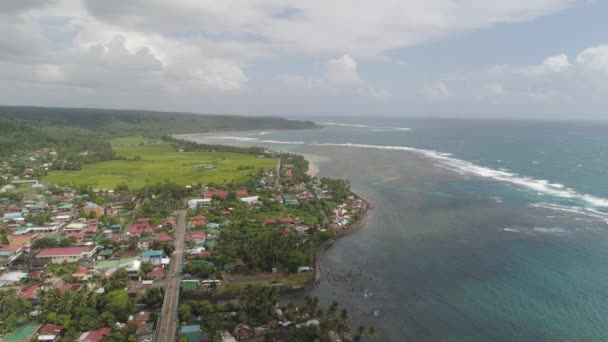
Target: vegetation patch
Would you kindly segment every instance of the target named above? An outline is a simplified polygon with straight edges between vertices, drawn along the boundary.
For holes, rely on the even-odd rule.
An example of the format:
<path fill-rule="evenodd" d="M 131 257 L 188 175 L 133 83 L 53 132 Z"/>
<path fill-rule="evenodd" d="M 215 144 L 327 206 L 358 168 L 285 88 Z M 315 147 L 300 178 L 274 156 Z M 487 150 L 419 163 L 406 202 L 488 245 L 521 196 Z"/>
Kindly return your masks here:
<path fill-rule="evenodd" d="M 259 158 L 255 155 L 225 152 L 176 152 L 170 143 L 165 142 L 152 144 L 146 144 L 143 137 L 131 137 L 112 141 L 115 154 L 125 159 L 107 161 L 83 165 L 82 169 L 77 171 L 51 171 L 43 180 L 48 183 L 72 186 L 88 185 L 97 188 L 113 189 L 120 184 L 125 184 L 132 188 L 139 188 L 165 180 L 181 185 L 187 185 L 193 183 L 209 184 L 242 183 L 247 181 L 255 170 L 272 168 L 276 167 L 276 160 L 269 158 Z M 214 165 L 213 168 L 200 167 L 200 165 Z M 252 167 L 243 171 L 242 165 Z M 124 144 L 115 144 L 117 140 Z"/>

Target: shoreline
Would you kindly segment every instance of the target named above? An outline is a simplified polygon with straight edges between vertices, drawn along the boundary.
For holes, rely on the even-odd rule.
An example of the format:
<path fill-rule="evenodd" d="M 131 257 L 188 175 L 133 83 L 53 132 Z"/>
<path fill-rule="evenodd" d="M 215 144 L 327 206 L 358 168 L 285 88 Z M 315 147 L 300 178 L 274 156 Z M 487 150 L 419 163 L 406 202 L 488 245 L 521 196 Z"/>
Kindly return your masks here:
<path fill-rule="evenodd" d="M 338 234 L 323 242 L 316 248 L 313 257 L 314 274 L 312 278 L 312 284 L 308 284 L 303 287 L 306 291 L 310 290 L 319 284 L 322 278 L 321 269 L 321 261 L 326 251 L 330 249 L 334 243 L 340 239 L 349 235 L 364 227 L 367 222 L 369 212 L 374 209 L 373 203 L 358 195 L 357 195 L 367 203 L 368 207 L 361 219 L 342 231 Z"/>
<path fill-rule="evenodd" d="M 308 163 L 308 169 L 306 173 L 310 176 L 312 177 L 316 177 L 318 175 L 319 171 L 319 166 L 318 161 L 322 161 L 320 157 L 313 154 L 307 153 L 295 153 L 304 157 Z"/>

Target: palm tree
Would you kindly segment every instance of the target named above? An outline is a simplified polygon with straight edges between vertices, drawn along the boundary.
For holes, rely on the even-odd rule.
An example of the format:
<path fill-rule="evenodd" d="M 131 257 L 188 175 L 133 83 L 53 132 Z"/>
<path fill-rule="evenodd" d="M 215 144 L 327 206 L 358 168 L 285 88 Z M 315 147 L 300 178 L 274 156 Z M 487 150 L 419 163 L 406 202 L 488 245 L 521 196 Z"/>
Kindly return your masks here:
<path fill-rule="evenodd" d="M 357 342 L 361 341 L 365 333 L 365 328 L 363 326 L 359 326 L 357 329 L 356 334 L 354 338 L 354 341 L 358 341 Z"/>

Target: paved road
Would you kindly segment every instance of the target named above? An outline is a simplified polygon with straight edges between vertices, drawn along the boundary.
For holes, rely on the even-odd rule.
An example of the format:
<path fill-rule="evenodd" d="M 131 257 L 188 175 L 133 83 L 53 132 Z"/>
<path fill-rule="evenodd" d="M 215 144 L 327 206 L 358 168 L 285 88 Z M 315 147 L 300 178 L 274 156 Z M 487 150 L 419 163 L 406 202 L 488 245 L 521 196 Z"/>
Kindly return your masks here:
<path fill-rule="evenodd" d="M 183 263 L 184 248 L 185 244 L 186 224 L 186 210 L 181 210 L 177 212 L 177 224 L 175 236 L 175 250 L 172 255 L 167 278 L 165 282 L 165 290 L 163 306 L 161 312 L 160 321 L 157 327 L 155 335 L 155 342 L 169 342 L 176 341 L 178 322 L 177 312 L 179 301 L 179 293 Z M 178 274 L 181 276 L 173 277 L 174 274 Z"/>

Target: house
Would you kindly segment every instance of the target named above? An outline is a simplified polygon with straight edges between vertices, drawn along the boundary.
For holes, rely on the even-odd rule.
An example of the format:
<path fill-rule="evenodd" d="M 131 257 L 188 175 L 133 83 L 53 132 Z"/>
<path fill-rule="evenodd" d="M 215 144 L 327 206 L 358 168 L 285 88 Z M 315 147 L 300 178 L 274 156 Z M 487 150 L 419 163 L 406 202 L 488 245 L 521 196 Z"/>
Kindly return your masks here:
<path fill-rule="evenodd" d="M 211 229 L 218 229 L 220 228 L 220 224 L 218 223 L 208 223 L 206 226 L 206 228 Z"/>
<path fill-rule="evenodd" d="M 108 276 L 115 272 L 118 268 L 125 268 L 127 271 L 131 279 L 139 279 L 139 271 L 141 268 L 141 260 L 138 258 L 125 258 L 123 259 L 115 259 L 100 261 L 97 262 L 95 266 L 95 272 L 104 274 Z"/>
<path fill-rule="evenodd" d="M 47 324 L 43 326 L 38 330 L 38 341 L 43 342 L 43 341 L 48 342 L 53 342 L 58 340 L 63 330 L 62 326 L 50 324 Z"/>
<path fill-rule="evenodd" d="M 82 286 L 82 284 L 76 284 L 64 283 L 60 288 L 59 286 L 58 291 L 63 293 L 66 292 L 71 292 L 79 290 Z"/>
<path fill-rule="evenodd" d="M 92 202 L 86 202 L 83 207 L 82 209 L 86 214 L 87 215 L 93 215 L 97 218 L 102 216 L 104 212 L 103 208 L 100 206 Z"/>
<path fill-rule="evenodd" d="M 50 225 L 40 226 L 36 226 L 30 223 L 24 225 L 19 227 L 13 234 L 14 235 L 20 235 L 25 234 L 38 233 L 55 232 L 60 228 L 60 224 Z"/>
<path fill-rule="evenodd" d="M 137 246 L 140 250 L 144 250 L 144 251 L 148 250 L 152 247 L 153 243 L 158 241 L 160 240 L 158 236 L 157 236 L 151 235 L 153 236 L 147 236 L 140 238 L 138 242 L 137 241 Z"/>
<path fill-rule="evenodd" d="M 299 266 L 297 270 L 298 273 L 303 273 L 312 272 L 314 269 L 312 267 L 308 266 Z"/>
<path fill-rule="evenodd" d="M 283 204 L 286 206 L 291 206 L 298 205 L 298 201 L 296 197 L 292 196 L 284 196 L 283 199 Z"/>
<path fill-rule="evenodd" d="M 72 232 L 68 234 L 68 236 L 69 238 L 74 240 L 77 242 L 81 242 L 83 241 L 85 237 L 85 233 L 83 232 Z"/>
<path fill-rule="evenodd" d="M 32 285 L 26 289 L 21 291 L 19 294 L 20 297 L 27 300 L 32 300 L 37 299 L 37 293 L 40 289 L 40 285 L 36 284 L 35 284 L 33 285 Z"/>
<path fill-rule="evenodd" d="M 198 226 L 205 226 L 207 222 L 203 219 L 204 220 L 198 220 L 195 219 L 188 221 L 188 225 L 187 223 L 188 228 L 195 228 Z"/>
<path fill-rule="evenodd" d="M 115 223 L 110 225 L 110 229 L 114 232 L 119 232 L 122 228 L 121 224 Z"/>
<path fill-rule="evenodd" d="M 160 232 L 155 234 L 154 235 L 158 237 L 160 242 L 171 242 L 175 239 L 166 233 L 164 232 Z"/>
<path fill-rule="evenodd" d="M 72 222 L 63 228 L 64 231 L 67 232 L 78 232 L 83 230 L 87 227 L 86 223 L 78 222 Z"/>
<path fill-rule="evenodd" d="M 217 190 L 213 191 L 207 191 L 203 192 L 203 197 L 206 199 L 211 199 L 214 197 L 212 196 L 217 196 L 223 199 L 227 197 L 230 192 L 231 191 L 223 190 Z M 235 192 L 238 197 L 244 197 L 248 196 L 248 191 L 246 190 L 236 190 Z"/>
<path fill-rule="evenodd" d="M 91 258 L 95 252 L 97 248 L 93 248 L 92 250 L 88 250 L 87 247 L 62 247 L 58 248 L 46 248 L 41 250 L 35 257 L 38 258 L 50 259 L 53 264 L 60 264 L 64 262 L 77 262 L 82 259 Z"/>
<path fill-rule="evenodd" d="M 151 320 L 151 315 L 149 311 L 140 311 L 129 317 L 128 322 L 130 322 L 134 323 L 138 325 L 145 323 Z"/>
<path fill-rule="evenodd" d="M 295 222 L 293 218 L 279 218 L 278 221 L 283 225 L 289 225 L 294 223 Z"/>
<path fill-rule="evenodd" d="M 140 236 L 147 230 L 153 231 L 152 230 L 147 223 L 134 223 L 129 226 L 127 230 L 128 233 L 133 235 Z"/>
<path fill-rule="evenodd" d="M 13 284 L 18 282 L 28 277 L 28 273 L 15 271 L 14 272 L 10 272 L 4 273 L 0 275 L 0 288 L 4 286 Z"/>
<path fill-rule="evenodd" d="M 114 251 L 111 249 L 104 249 L 98 253 L 97 258 L 99 260 L 106 260 L 112 257 Z"/>
<path fill-rule="evenodd" d="M 149 262 L 153 264 L 154 265 L 161 265 L 162 259 L 165 253 L 161 250 L 148 250 L 141 253 L 141 257 L 143 262 Z"/>
<path fill-rule="evenodd" d="M 91 218 L 86 220 L 86 224 L 91 225 L 98 225 L 99 223 L 99 219 L 97 218 Z"/>
<path fill-rule="evenodd" d="M 259 196 L 247 196 L 249 197 L 244 197 L 240 198 L 241 201 L 248 204 L 253 204 L 259 201 Z"/>
<path fill-rule="evenodd" d="M 9 192 L 15 189 L 16 187 L 14 185 L 8 184 L 0 188 L 0 193 Z"/>
<path fill-rule="evenodd" d="M 192 241 L 196 244 L 205 242 L 206 240 L 206 235 L 204 232 L 200 232 L 196 231 L 198 232 L 193 232 L 187 235 L 187 241 Z"/>
<path fill-rule="evenodd" d="M 78 280 L 80 280 L 84 278 L 87 275 L 88 271 L 86 267 L 79 267 L 72 275 L 72 277 Z"/>
<path fill-rule="evenodd" d="M 76 342 L 100 342 L 103 338 L 111 333 L 111 329 L 106 327 L 83 333 L 77 340 Z"/>
<path fill-rule="evenodd" d="M 14 332 L 6 334 L 4 337 L 3 342 L 27 342 L 32 341 L 34 337 L 37 332 L 41 327 L 41 325 L 28 325 L 22 326 L 17 328 Z"/>
<path fill-rule="evenodd" d="M 20 256 L 23 250 L 23 246 L 21 245 L 0 245 L 0 266 L 7 265 L 9 265 Z"/>
<path fill-rule="evenodd" d="M 136 332 L 137 341 L 140 342 L 152 342 L 154 330 L 153 331 L 154 323 L 146 323 L 138 326 Z"/>
<path fill-rule="evenodd" d="M 156 280 L 162 279 L 164 277 L 165 273 L 165 271 L 163 267 L 161 266 L 157 266 L 151 271 L 147 273 L 146 274 L 146 278 Z"/>
<path fill-rule="evenodd" d="M 188 207 L 193 210 L 195 210 L 201 208 L 207 208 L 211 207 L 211 203 L 212 199 L 210 198 L 205 198 L 201 199 L 192 199 L 188 201 Z"/>
<path fill-rule="evenodd" d="M 201 339 L 202 330 L 199 324 L 195 324 L 197 325 L 190 325 L 182 326 L 180 330 L 180 334 L 186 337 L 188 341 L 189 342 L 199 342 Z"/>
<path fill-rule="evenodd" d="M 17 245 L 30 244 L 38 237 L 38 234 L 32 233 L 25 233 L 27 234 L 12 235 L 14 234 L 8 235 L 9 244 L 13 245 Z"/>
<path fill-rule="evenodd" d="M 95 238 L 97 231 L 97 227 L 95 226 L 89 226 L 83 231 L 84 235 L 84 237 L 87 241 L 91 241 L 94 237 Z"/>
<path fill-rule="evenodd" d="M 10 213 L 5 213 L 2 218 L 4 222 L 13 221 L 18 222 L 22 222 L 25 220 L 22 216 L 22 213 L 20 212 L 12 212 Z"/>

